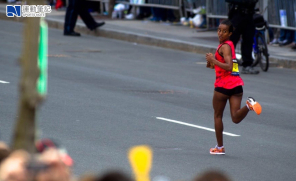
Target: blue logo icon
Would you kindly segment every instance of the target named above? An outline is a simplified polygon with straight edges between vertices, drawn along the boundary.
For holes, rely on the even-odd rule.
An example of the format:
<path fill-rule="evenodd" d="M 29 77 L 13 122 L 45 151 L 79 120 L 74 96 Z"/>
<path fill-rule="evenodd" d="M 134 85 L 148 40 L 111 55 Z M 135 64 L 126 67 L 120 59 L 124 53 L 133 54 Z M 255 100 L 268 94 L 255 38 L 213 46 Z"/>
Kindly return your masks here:
<path fill-rule="evenodd" d="M 6 11 L 7 17 L 12 17 L 16 16 L 17 17 L 21 17 L 21 5 L 7 5 L 6 7 Z"/>

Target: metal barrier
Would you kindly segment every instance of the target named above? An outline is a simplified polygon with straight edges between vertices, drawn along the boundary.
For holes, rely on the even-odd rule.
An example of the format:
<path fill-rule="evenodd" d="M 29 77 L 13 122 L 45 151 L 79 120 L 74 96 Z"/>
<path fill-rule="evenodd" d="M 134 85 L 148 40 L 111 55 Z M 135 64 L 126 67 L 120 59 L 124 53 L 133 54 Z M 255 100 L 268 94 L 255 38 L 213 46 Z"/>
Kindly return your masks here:
<path fill-rule="evenodd" d="M 161 8 L 170 9 L 179 10 L 180 16 L 183 17 L 182 6 L 182 1 L 184 0 L 146 0 L 146 2 L 144 3 L 133 3 L 135 2 L 128 0 L 124 0 L 126 1 L 115 1 L 118 3 L 128 4 L 133 6 L 136 7 L 152 7 Z"/>
<path fill-rule="evenodd" d="M 193 10 L 201 6 L 206 6 L 206 0 L 184 0 L 183 3 L 185 15 L 187 18 L 187 13 L 190 12 L 188 13 L 193 13 Z"/>
<path fill-rule="evenodd" d="M 180 14 L 181 17 L 183 17 L 182 4 L 183 0 L 146 0 L 146 3 L 145 0 L 116 0 L 116 3 L 120 3 L 135 6 L 133 14 L 134 13 L 137 11 L 136 8 L 141 7 L 152 7 L 161 8 L 178 10 Z M 101 13 L 103 9 L 103 3 L 109 3 L 109 0 L 87 0 L 89 1 L 100 2 L 101 6 Z"/>
<path fill-rule="evenodd" d="M 155 7 L 164 8 L 168 9 L 172 9 L 179 10 L 181 6 L 182 2 L 182 0 L 147 0 L 146 3 L 136 3 L 132 1 L 128 0 L 123 0 L 125 1 L 115 1 L 119 3 L 129 4 L 134 6 L 138 6 Z"/>
<path fill-rule="evenodd" d="M 257 2 L 257 6 L 260 10 L 260 13 L 262 13 L 269 24 L 270 27 L 272 27 L 281 29 L 285 29 L 296 30 L 296 0 L 259 0 L 258 4 Z M 206 3 L 207 16 L 208 28 L 209 26 L 209 19 L 214 18 L 223 19 L 227 19 L 228 7 L 228 3 L 225 2 L 225 0 L 207 0 Z M 282 26 L 281 22 L 280 11 L 281 10 L 286 10 L 286 16 L 287 24 L 286 26 Z"/>
<path fill-rule="evenodd" d="M 223 19 L 227 18 L 228 6 L 228 4 L 224 1 L 226 0 L 208 0 L 206 5 L 207 17 L 208 18 L 219 18 Z"/>
<path fill-rule="evenodd" d="M 127 4 L 131 5 L 135 7 L 154 7 L 170 9 L 178 10 L 182 18 L 183 16 L 183 10 L 187 16 L 188 11 L 192 13 L 193 9 L 202 6 L 206 6 L 207 23 L 207 27 L 209 27 L 209 19 L 226 19 L 228 11 L 228 3 L 225 2 L 225 0 L 146 0 L 146 3 L 134 3 L 140 0 L 118 0 L 115 2 L 120 3 Z M 296 30 L 296 0 L 259 0 L 257 6 L 269 24 L 269 26 L 274 28 L 285 29 Z M 286 19 L 280 16 L 280 10 L 285 10 L 286 14 Z M 91 1 L 107 2 L 110 0 L 88 0 Z M 280 21 L 286 21 L 285 27 Z M 140 1 L 143 2 L 143 0 Z"/>
<path fill-rule="evenodd" d="M 268 21 L 270 25 L 270 27 L 280 28 L 281 29 L 285 29 L 296 30 L 296 0 L 268 0 L 268 13 Z M 280 10 L 285 10 L 286 12 L 286 14 L 287 26 L 283 26 L 281 22 Z M 282 21 L 285 21 L 283 18 Z"/>

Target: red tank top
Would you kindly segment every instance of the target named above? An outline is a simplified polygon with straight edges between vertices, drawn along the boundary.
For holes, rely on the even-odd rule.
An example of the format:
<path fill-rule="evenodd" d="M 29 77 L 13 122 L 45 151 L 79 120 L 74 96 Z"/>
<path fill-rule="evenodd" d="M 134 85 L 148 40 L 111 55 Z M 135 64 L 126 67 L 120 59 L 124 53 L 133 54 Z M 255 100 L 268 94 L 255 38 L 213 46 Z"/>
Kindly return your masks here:
<path fill-rule="evenodd" d="M 219 50 L 222 45 L 227 44 L 231 47 L 233 63 L 233 69 L 232 71 L 228 71 L 216 65 L 215 64 L 216 80 L 214 86 L 217 87 L 221 87 L 227 89 L 232 89 L 238 86 L 242 86 L 245 84 L 239 75 L 238 65 L 236 59 L 234 46 L 232 42 L 233 41 L 227 40 L 219 45 L 217 49 L 215 54 L 215 58 L 219 61 L 223 63 L 225 63 L 224 57 L 223 57 L 219 54 Z"/>

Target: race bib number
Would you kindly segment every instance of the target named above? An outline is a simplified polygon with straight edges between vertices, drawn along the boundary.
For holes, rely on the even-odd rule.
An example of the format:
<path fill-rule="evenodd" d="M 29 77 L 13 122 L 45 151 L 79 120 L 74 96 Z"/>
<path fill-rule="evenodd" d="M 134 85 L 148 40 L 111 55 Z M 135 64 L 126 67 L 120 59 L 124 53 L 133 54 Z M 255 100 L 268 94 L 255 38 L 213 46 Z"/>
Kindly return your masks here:
<path fill-rule="evenodd" d="M 239 76 L 239 72 L 238 63 L 236 59 L 233 59 L 233 64 L 232 73 L 231 74 L 235 76 Z"/>

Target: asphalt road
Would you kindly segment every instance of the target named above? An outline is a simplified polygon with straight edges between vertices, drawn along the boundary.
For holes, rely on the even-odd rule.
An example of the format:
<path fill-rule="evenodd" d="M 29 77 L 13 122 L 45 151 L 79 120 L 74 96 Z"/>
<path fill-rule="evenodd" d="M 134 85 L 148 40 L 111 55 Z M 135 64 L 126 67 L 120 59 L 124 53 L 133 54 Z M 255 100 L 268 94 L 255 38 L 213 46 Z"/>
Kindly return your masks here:
<path fill-rule="evenodd" d="M 242 106 L 248 96 L 253 96 L 263 106 L 263 113 L 258 117 L 253 111 L 238 125 L 232 123 L 228 105 L 224 114 L 224 131 L 230 133 L 224 136 L 224 143 L 226 150 L 226 156 L 209 155 L 209 148 L 216 144 L 215 134 L 210 130 L 200 128 L 213 128 L 213 113 L 212 104 L 213 84 L 215 77 L 214 71 L 206 68 L 204 62 L 204 55 L 141 45 L 109 39 L 84 35 L 80 37 L 64 37 L 61 30 L 49 29 L 49 42 L 48 93 L 47 98 L 38 111 L 38 124 L 40 137 L 49 137 L 59 139 L 67 149 L 75 161 L 74 172 L 76 176 L 86 172 L 94 172 L 101 173 L 109 169 L 119 169 L 131 174 L 130 166 L 127 157 L 127 152 L 129 148 L 136 145 L 147 144 L 153 148 L 153 165 L 151 173 L 151 178 L 161 175 L 167 176 L 172 180 L 190 180 L 197 174 L 208 169 L 217 169 L 227 172 L 232 179 L 237 181 L 288 180 L 296 180 L 296 121 L 295 84 L 296 70 L 289 69 L 271 68 L 267 73 L 262 72 L 258 75 L 241 75 L 245 82 Z M 0 21 L 0 115 L 0 127 L 1 139 L 10 143 L 14 124 L 17 116 L 18 86 L 20 75 L 20 67 L 17 60 L 20 55 L 23 43 L 22 36 L 22 24 L 14 22 Z M 169 120 L 179 121 L 178 123 Z"/>

